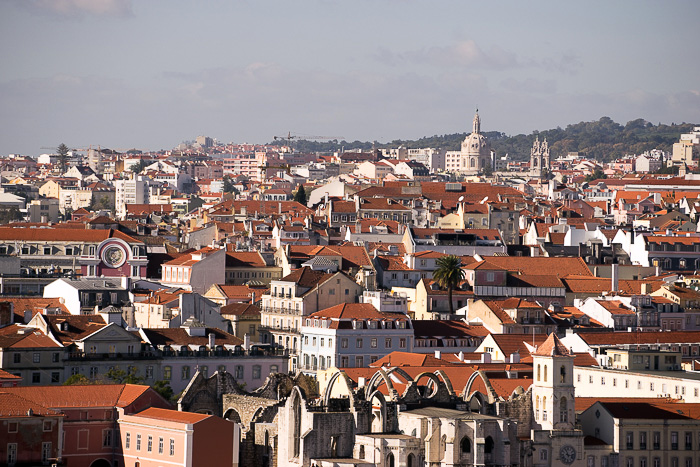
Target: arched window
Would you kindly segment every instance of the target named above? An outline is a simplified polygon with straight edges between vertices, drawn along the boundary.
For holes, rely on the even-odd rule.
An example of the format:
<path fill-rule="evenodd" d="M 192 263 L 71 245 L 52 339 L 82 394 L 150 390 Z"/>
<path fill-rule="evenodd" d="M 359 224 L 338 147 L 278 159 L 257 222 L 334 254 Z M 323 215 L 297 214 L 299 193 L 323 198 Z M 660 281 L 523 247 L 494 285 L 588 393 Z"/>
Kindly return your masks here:
<path fill-rule="evenodd" d="M 476 159 L 472 158 L 470 160 L 470 165 L 471 167 L 475 167 L 475 160 Z"/>
<path fill-rule="evenodd" d="M 489 436 L 485 439 L 484 452 L 486 454 L 490 454 L 493 452 L 494 444 L 493 437 Z"/>
<path fill-rule="evenodd" d="M 565 365 L 562 365 L 560 371 L 560 383 L 565 383 L 566 381 L 566 369 Z"/>
<path fill-rule="evenodd" d="M 537 366 L 537 381 L 540 381 L 541 379 L 541 366 L 539 363 Z"/>
<path fill-rule="evenodd" d="M 394 458 L 393 453 L 389 453 L 386 459 L 386 463 L 387 467 L 395 467 L 395 462 Z"/>
<path fill-rule="evenodd" d="M 544 365 L 544 382 L 547 382 L 547 365 Z"/>
<path fill-rule="evenodd" d="M 538 396 L 536 397 L 535 416 L 535 420 L 537 420 L 539 419 L 540 401 L 540 396 Z"/>
<path fill-rule="evenodd" d="M 547 399 L 545 395 L 542 400 L 542 419 L 543 421 L 547 421 Z"/>
<path fill-rule="evenodd" d="M 463 437 L 460 443 L 460 450 L 462 455 L 468 454 L 471 453 L 472 448 L 472 444 L 470 439 L 468 439 L 470 438 L 466 436 L 464 437 Z"/>
<path fill-rule="evenodd" d="M 560 400 L 560 422 L 568 422 L 568 412 L 567 399 L 563 396 Z"/>
<path fill-rule="evenodd" d="M 417 465 L 415 461 L 415 457 L 412 453 L 408 455 L 407 460 L 407 467 L 417 467 Z"/>

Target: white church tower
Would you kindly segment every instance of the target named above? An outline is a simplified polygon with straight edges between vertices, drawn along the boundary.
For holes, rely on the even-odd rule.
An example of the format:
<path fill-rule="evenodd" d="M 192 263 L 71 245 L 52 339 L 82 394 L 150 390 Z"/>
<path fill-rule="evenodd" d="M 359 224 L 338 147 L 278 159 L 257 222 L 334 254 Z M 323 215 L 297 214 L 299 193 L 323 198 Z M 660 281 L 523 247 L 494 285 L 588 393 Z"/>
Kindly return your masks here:
<path fill-rule="evenodd" d="M 536 451 L 540 451 L 535 459 L 534 465 L 550 466 L 555 465 L 583 465 L 583 433 L 575 428 L 575 393 L 573 367 L 574 357 L 553 332 L 532 355 L 533 361 L 532 403 L 533 407 L 533 440 Z"/>

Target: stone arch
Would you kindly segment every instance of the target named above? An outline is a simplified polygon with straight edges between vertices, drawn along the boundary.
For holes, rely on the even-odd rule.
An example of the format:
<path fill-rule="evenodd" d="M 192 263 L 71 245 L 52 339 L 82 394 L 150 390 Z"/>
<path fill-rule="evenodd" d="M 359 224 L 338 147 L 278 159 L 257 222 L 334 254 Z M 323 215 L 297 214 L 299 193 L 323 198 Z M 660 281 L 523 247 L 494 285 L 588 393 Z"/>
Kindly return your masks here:
<path fill-rule="evenodd" d="M 430 381 L 426 387 L 426 389 L 429 389 L 429 385 L 431 382 L 434 386 L 431 391 L 428 396 L 426 393 L 422 394 L 423 398 L 428 399 L 433 399 L 437 395 L 440 388 L 440 381 L 438 377 L 433 373 L 426 372 L 422 372 L 415 377 L 414 381 L 418 386 L 419 381 L 425 377 Z"/>
<path fill-rule="evenodd" d="M 226 411 L 223 418 L 229 420 L 233 421 L 240 424 L 241 422 L 241 418 L 239 412 L 233 408 L 230 408 L 226 410 Z"/>
<path fill-rule="evenodd" d="M 446 387 L 449 394 L 451 395 L 455 395 L 455 392 L 452 385 L 451 381 L 447 375 L 444 371 L 440 369 L 435 371 L 435 375 L 442 379 Z"/>
<path fill-rule="evenodd" d="M 336 369 L 329 379 L 327 385 L 326 383 L 325 391 L 323 395 L 323 402 L 324 406 L 328 406 L 330 404 L 331 396 L 333 392 L 333 389 L 338 381 L 341 377 L 343 386 L 340 389 L 344 395 L 347 395 L 350 401 L 351 408 L 354 406 L 354 399 L 352 390 L 347 375 L 343 372 L 337 369 Z"/>
<path fill-rule="evenodd" d="M 396 392 L 390 379 L 387 374 L 383 369 L 379 369 L 372 377 L 369 382 L 369 383 L 365 388 L 365 395 L 368 400 L 367 395 L 371 394 L 374 390 L 378 388 L 381 383 L 380 379 L 383 380 L 387 387 L 387 391 L 392 399 L 393 400 L 396 396 Z"/>
<path fill-rule="evenodd" d="M 495 402 L 499 398 L 492 386 L 486 375 L 481 371 L 475 371 L 469 378 L 462 393 L 463 397 L 467 397 L 467 395 L 470 395 L 472 386 L 477 378 L 481 378 L 486 388 L 488 400 L 487 402 L 490 404 Z"/>
<path fill-rule="evenodd" d="M 389 453 L 387 456 L 386 461 L 386 466 L 389 467 L 395 467 L 395 459 L 393 453 Z"/>
<path fill-rule="evenodd" d="M 301 425 L 303 396 L 299 388 L 295 386 L 292 390 L 290 398 L 288 426 L 291 427 L 290 434 L 290 444 L 291 448 L 290 453 L 292 458 L 299 458 L 301 454 Z"/>
<path fill-rule="evenodd" d="M 417 467 L 417 462 L 416 464 L 415 456 L 413 453 L 409 453 L 407 457 L 407 462 L 406 466 L 409 467 Z"/>
<path fill-rule="evenodd" d="M 468 410 L 472 412 L 483 413 L 486 405 L 483 394 L 479 391 L 475 391 L 466 399 L 468 406 Z"/>
<path fill-rule="evenodd" d="M 110 462 L 105 459 L 101 458 L 94 461 L 90 464 L 90 467 L 111 467 L 111 466 Z"/>
<path fill-rule="evenodd" d="M 386 432 L 387 422 L 387 409 L 385 396 L 379 390 L 375 390 L 367 400 L 370 403 L 372 415 L 370 419 L 370 432 L 375 433 L 382 433 Z M 378 414 L 375 414 L 374 403 L 375 398 L 379 403 L 379 410 Z M 379 419 L 378 427 L 375 423 L 375 416 Z"/>

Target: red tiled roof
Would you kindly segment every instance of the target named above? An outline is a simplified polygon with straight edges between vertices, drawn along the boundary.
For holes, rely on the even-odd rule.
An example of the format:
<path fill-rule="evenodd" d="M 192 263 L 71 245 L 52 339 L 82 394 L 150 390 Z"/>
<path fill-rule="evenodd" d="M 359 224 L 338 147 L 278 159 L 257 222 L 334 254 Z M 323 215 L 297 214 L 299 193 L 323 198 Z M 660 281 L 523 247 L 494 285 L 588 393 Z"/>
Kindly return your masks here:
<path fill-rule="evenodd" d="M 113 230 L 73 229 L 51 228 L 43 228 L 33 229 L 0 227 L 0 241 L 24 241 L 53 242 L 57 241 L 64 242 L 83 242 L 98 243 L 108 238 L 116 238 L 121 239 L 129 243 L 142 243 L 142 242 L 119 231 Z"/>
<path fill-rule="evenodd" d="M 16 394 L 5 392 L 5 388 L 0 388 L 0 419 L 5 419 L 26 418 L 34 416 L 62 416 L 59 412 L 50 409 L 33 401 L 24 398 Z"/>
<path fill-rule="evenodd" d="M 100 384 L 94 385 L 46 386 L 28 386 L 8 388 L 1 388 L 0 391 L 14 394 L 50 408 L 65 408 L 90 406 L 95 407 L 126 407 L 132 403 L 145 392 L 150 389 L 148 386 L 127 384 Z"/>
<path fill-rule="evenodd" d="M 537 349 L 533 354 L 539 356 L 570 356 L 570 352 L 553 332 Z"/>
<path fill-rule="evenodd" d="M 187 412 L 151 407 L 132 416 L 153 419 L 171 422 L 190 424 L 194 424 L 214 416 L 211 415 Z"/>

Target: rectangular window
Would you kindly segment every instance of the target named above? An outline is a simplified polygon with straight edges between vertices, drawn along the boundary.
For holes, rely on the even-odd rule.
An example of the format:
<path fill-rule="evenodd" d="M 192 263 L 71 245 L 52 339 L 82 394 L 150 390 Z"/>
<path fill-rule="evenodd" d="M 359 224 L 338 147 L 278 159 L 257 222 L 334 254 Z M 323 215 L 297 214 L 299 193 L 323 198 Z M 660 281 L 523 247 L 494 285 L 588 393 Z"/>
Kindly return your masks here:
<path fill-rule="evenodd" d="M 51 383 L 59 383 L 60 381 L 60 373 L 58 372 L 52 372 L 51 375 Z"/>
<path fill-rule="evenodd" d="M 633 448 L 633 433 L 631 432 L 627 432 L 626 435 L 626 447 L 628 450 L 632 450 Z"/>
<path fill-rule="evenodd" d="M 103 443 L 103 447 L 108 447 L 112 446 L 112 430 L 110 429 L 107 429 L 103 430 L 103 437 L 102 435 Z"/>
<path fill-rule="evenodd" d="M 406 347 L 406 338 L 400 338 L 399 342 L 399 346 L 401 349 L 405 349 Z"/>
<path fill-rule="evenodd" d="M 357 338 L 356 341 L 356 348 L 362 348 L 363 344 L 363 339 L 361 338 Z"/>
<path fill-rule="evenodd" d="M 53 456 L 51 456 L 52 446 L 52 442 L 43 442 L 42 445 L 42 463 L 48 463 L 49 459 Z"/>
<path fill-rule="evenodd" d="M 149 435 L 147 439 L 147 452 L 152 452 L 153 438 L 153 437 Z"/>
<path fill-rule="evenodd" d="M 341 341 L 341 348 L 345 348 L 344 349 L 348 348 L 348 339 L 346 338 L 342 338 Z"/>
<path fill-rule="evenodd" d="M 185 380 L 190 378 L 190 367 L 188 366 L 183 366 L 181 371 L 182 377 L 181 379 Z"/>
<path fill-rule="evenodd" d="M 175 440 L 171 438 L 169 441 L 169 454 L 170 456 L 174 456 L 175 452 Z"/>
<path fill-rule="evenodd" d="M 52 356 L 52 363 L 58 363 L 59 361 L 60 356 L 59 353 L 53 353 Z"/>
<path fill-rule="evenodd" d="M 674 450 L 678 450 L 678 432 L 673 431 L 672 433 L 671 431 L 671 449 Z"/>
<path fill-rule="evenodd" d="M 158 449 L 158 453 L 160 454 L 163 454 L 164 450 L 164 440 L 161 436 L 159 439 Z"/>
<path fill-rule="evenodd" d="M 645 432 L 640 432 L 639 435 L 639 449 L 642 450 L 646 450 L 647 448 L 647 433 Z"/>
<path fill-rule="evenodd" d="M 653 450 L 660 450 L 660 432 L 654 432 L 653 435 Z"/>
<path fill-rule="evenodd" d="M 261 366 L 259 365 L 254 365 L 252 368 L 252 378 L 255 379 L 260 379 L 261 375 Z"/>
<path fill-rule="evenodd" d="M 244 367 L 240 365 L 238 365 L 235 367 L 234 376 L 235 374 L 234 378 L 237 380 L 242 380 L 244 377 Z"/>
<path fill-rule="evenodd" d="M 37 353 L 33 353 L 33 363 L 40 363 L 40 353 L 36 352 Z"/>
<path fill-rule="evenodd" d="M 141 450 L 141 434 L 137 434 L 136 437 L 136 450 L 139 451 Z"/>
<path fill-rule="evenodd" d="M 377 338 L 371 338 L 370 347 L 373 348 L 377 348 Z"/>
<path fill-rule="evenodd" d="M 7 462 L 9 465 L 13 465 L 16 463 L 17 459 L 17 444 L 15 443 L 8 443 L 7 446 Z"/>
<path fill-rule="evenodd" d="M 692 450 L 692 432 L 685 432 L 685 449 L 688 450 Z"/>
<path fill-rule="evenodd" d="M 39 372 L 36 372 L 32 373 L 32 383 L 35 384 L 40 384 L 41 382 L 41 375 Z"/>
<path fill-rule="evenodd" d="M 130 447 L 131 437 L 129 432 L 127 432 L 125 436 L 125 449 L 130 449 Z"/>
<path fill-rule="evenodd" d="M 356 368 L 360 368 L 364 367 L 364 361 L 363 356 L 356 356 L 356 360 L 355 365 Z"/>
<path fill-rule="evenodd" d="M 385 349 L 388 349 L 392 347 L 392 339 L 390 338 L 385 338 Z"/>
<path fill-rule="evenodd" d="M 16 422 L 8 422 L 8 433 L 17 433 L 18 431 L 18 423 Z"/>
<path fill-rule="evenodd" d="M 170 366 L 165 366 L 163 369 L 163 379 L 167 381 L 170 381 L 172 377 L 172 367 Z"/>

